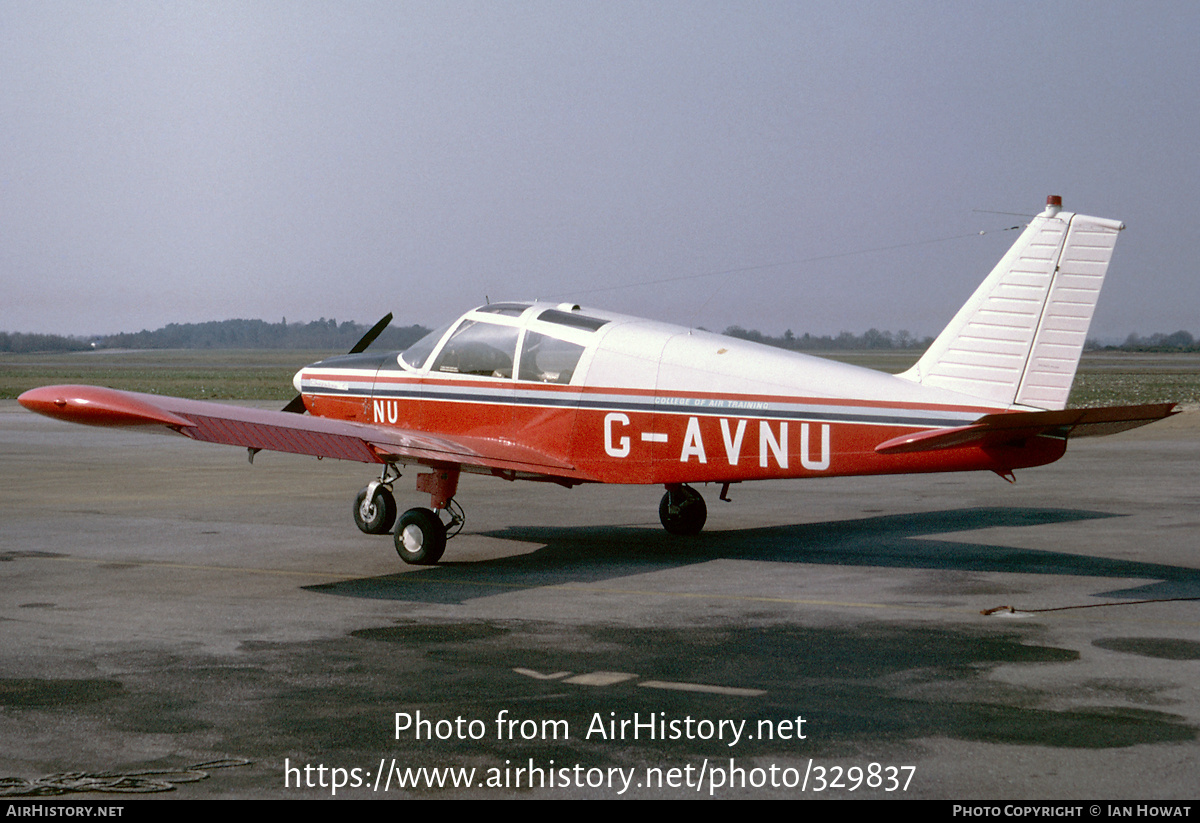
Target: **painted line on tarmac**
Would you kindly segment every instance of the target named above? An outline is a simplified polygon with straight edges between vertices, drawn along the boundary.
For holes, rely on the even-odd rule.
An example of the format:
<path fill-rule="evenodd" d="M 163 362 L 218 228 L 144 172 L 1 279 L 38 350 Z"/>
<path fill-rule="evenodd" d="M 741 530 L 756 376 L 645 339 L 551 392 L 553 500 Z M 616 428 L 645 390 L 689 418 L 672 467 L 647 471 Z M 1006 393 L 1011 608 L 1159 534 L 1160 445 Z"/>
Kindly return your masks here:
<path fill-rule="evenodd" d="M 637 678 L 637 674 L 632 673 L 608 671 L 597 671 L 570 677 L 561 682 L 589 686 L 607 686 Z"/>
<path fill-rule="evenodd" d="M 640 676 L 634 673 L 607 671 L 596 671 L 570 676 L 572 672 L 562 671 L 548 674 L 517 666 L 512 671 L 518 674 L 540 680 L 555 680 L 576 685 L 603 687 L 627 682 Z M 722 686 L 710 684 L 654 680 L 646 680 L 635 684 L 640 687 L 668 690 L 742 697 L 760 697 L 768 693 L 764 690 L 748 688 Z"/>
<path fill-rule="evenodd" d="M 731 696 L 758 697 L 766 694 L 766 690 L 718 686 L 714 685 L 679 682 L 649 680 L 636 684 L 640 687 L 701 693 L 707 693 Z"/>

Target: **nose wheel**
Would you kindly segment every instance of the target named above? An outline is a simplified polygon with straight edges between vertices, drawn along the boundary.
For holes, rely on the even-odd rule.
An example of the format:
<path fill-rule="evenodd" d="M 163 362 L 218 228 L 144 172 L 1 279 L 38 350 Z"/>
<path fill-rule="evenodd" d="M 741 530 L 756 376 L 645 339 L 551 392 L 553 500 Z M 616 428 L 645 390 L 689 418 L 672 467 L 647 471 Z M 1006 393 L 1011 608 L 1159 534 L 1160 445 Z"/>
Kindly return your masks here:
<path fill-rule="evenodd" d="M 660 520 L 665 530 L 672 534 L 682 536 L 694 536 L 702 530 L 707 518 L 707 508 L 703 497 L 693 488 L 683 484 L 668 486 L 659 506 Z"/>
<path fill-rule="evenodd" d="M 366 534 L 379 535 L 389 533 L 396 519 L 397 508 L 395 499 L 391 491 L 392 484 L 401 476 L 399 471 L 394 464 L 386 464 L 379 479 L 371 482 L 356 496 L 353 508 L 353 517 L 358 528 Z"/>
<path fill-rule="evenodd" d="M 389 533 L 396 520 L 397 510 L 395 498 L 389 489 L 377 480 L 358 493 L 353 506 L 354 521 L 359 529 L 366 534 L 380 535 Z"/>

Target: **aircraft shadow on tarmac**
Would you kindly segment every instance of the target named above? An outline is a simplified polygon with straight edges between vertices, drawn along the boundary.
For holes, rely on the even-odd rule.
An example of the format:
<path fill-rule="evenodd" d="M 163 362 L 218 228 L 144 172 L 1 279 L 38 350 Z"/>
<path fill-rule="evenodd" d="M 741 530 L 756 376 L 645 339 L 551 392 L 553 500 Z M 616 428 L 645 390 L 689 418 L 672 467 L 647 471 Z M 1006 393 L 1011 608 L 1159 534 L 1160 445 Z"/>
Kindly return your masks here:
<path fill-rule="evenodd" d="M 1101 593 L 1106 596 L 1143 599 L 1200 596 L 1200 571 L 1189 568 L 946 539 L 921 539 L 937 535 L 993 528 L 1058 524 L 1119 516 L 1087 510 L 984 507 L 727 531 L 710 531 L 693 538 L 677 538 L 659 530 L 628 527 L 509 527 L 482 535 L 543 546 L 532 552 L 479 562 L 460 563 L 448 562 L 417 572 L 356 579 L 305 587 L 311 591 L 353 597 L 450 604 L 514 590 L 575 583 L 593 583 L 721 559 L 951 571 L 1065 575 L 1157 581 L 1139 587 Z"/>

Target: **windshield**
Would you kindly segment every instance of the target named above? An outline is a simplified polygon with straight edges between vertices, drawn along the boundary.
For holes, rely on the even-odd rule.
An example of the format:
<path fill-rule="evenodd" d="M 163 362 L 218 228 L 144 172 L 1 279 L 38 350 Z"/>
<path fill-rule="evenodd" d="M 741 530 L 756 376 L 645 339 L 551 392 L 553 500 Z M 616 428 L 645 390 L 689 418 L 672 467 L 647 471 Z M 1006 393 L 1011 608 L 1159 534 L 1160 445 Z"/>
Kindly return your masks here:
<path fill-rule="evenodd" d="M 415 369 L 421 369 L 427 359 L 443 336 L 452 324 L 446 324 L 423 337 L 402 352 L 399 359 L 403 364 Z"/>

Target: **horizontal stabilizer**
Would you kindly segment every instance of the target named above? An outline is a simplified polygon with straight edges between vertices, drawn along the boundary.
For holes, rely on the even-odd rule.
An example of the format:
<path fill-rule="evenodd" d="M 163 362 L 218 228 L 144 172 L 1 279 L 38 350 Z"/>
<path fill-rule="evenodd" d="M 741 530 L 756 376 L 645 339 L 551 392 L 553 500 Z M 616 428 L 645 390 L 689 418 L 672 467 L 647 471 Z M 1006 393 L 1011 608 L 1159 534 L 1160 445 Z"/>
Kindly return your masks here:
<path fill-rule="evenodd" d="M 1036 436 L 1047 436 L 1061 438 L 1107 435 L 1139 427 L 1175 414 L 1174 403 L 1032 412 L 1009 412 L 986 415 L 968 426 L 932 430 L 898 437 L 878 445 L 874 451 L 883 454 L 898 454 L 941 450 L 975 446 L 1001 445 Z"/>

